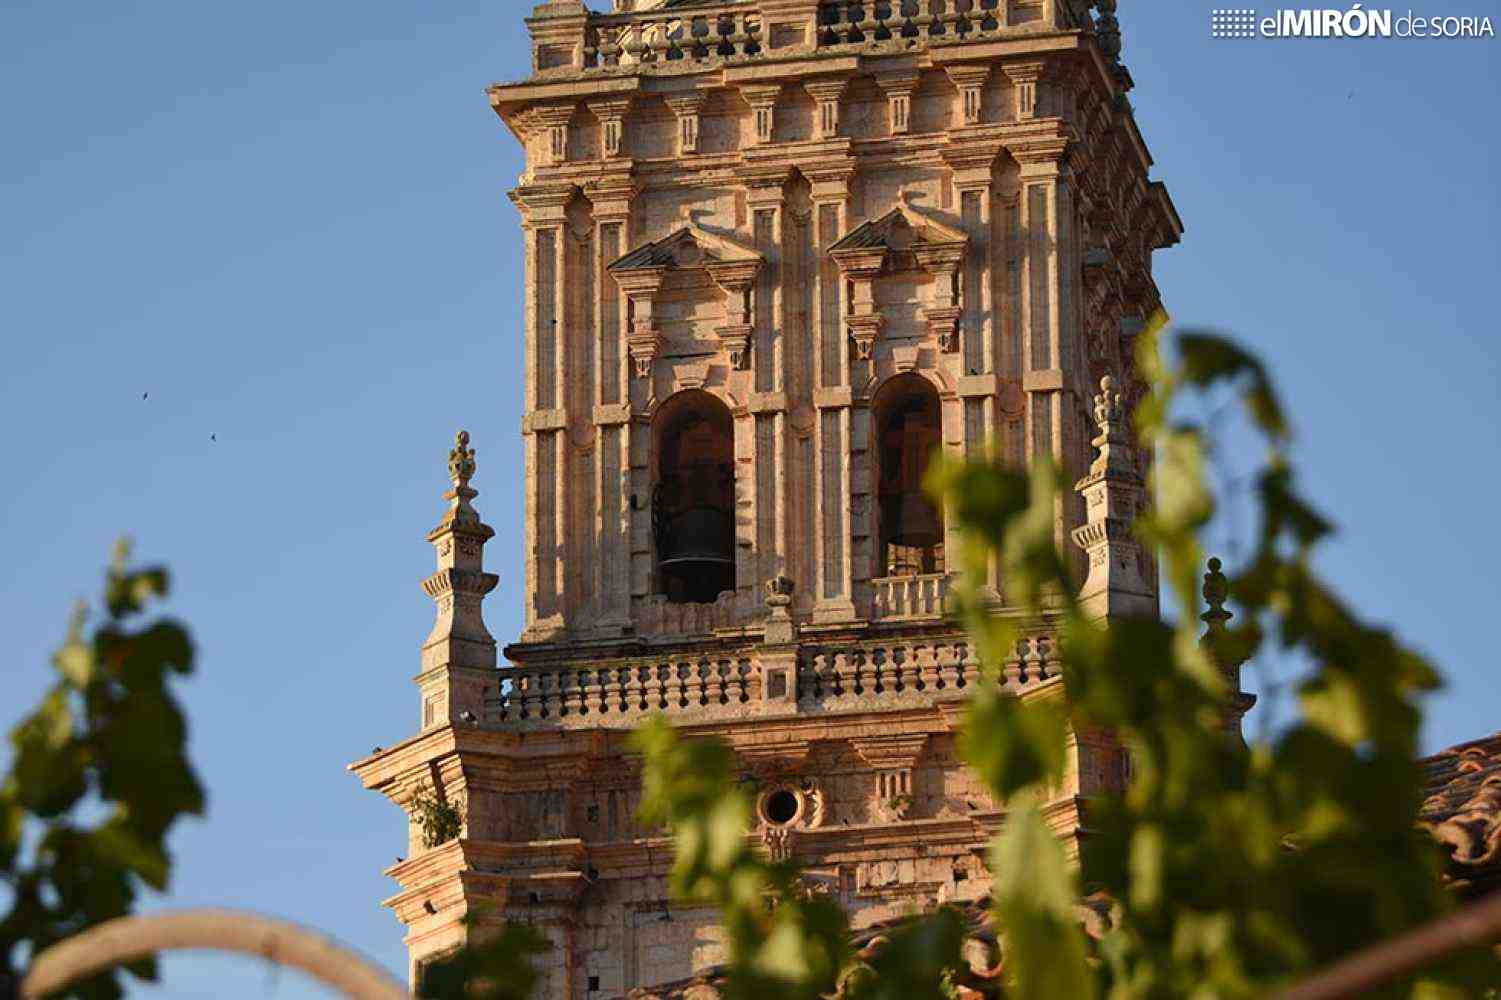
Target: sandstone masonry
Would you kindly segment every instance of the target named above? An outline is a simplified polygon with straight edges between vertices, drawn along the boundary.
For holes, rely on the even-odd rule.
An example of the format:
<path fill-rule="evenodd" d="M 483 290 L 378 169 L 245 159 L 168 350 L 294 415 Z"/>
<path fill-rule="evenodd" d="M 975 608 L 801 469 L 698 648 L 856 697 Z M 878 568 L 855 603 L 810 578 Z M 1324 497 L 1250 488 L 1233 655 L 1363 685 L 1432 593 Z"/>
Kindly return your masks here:
<path fill-rule="evenodd" d="M 523 549 L 526 626 L 500 665 L 480 604 L 498 580 L 482 568 L 489 529 L 474 506 L 475 456 L 463 434 L 450 455 L 449 509 L 431 534 L 438 570 L 423 585 L 438 609 L 421 655 L 419 735 L 350 765 L 362 782 L 403 807 L 426 792 L 460 810 L 462 836 L 428 849 L 414 823 L 406 859 L 388 870 L 401 889 L 386 902 L 405 926 L 413 967 L 463 942 L 466 916 L 533 921 L 548 933 L 547 997 L 604 997 L 688 976 L 723 959 L 713 915 L 666 898 L 671 839 L 635 822 L 640 777 L 624 736 L 650 712 L 731 743 L 758 795 L 758 840 L 844 904 L 857 928 L 935 904 L 985 896 L 984 850 L 1004 812 L 956 758 L 955 729 L 978 670 L 965 634 L 945 617 L 956 531 L 917 489 L 929 454 L 996 455 L 1017 465 L 1048 455 L 1081 483 L 1057 508 L 1057 532 L 1087 604 L 1100 617 L 1158 614 L 1155 560 L 1125 530 L 1142 501 L 1147 463 L 1123 423 L 1144 388 L 1134 366 L 1134 338 L 1159 304 L 1150 254 L 1179 240 L 1182 227 L 1134 123 L 1113 0 L 617 0 L 610 14 L 560 0 L 531 13 L 532 74 L 489 90 L 495 112 L 526 150 L 526 169 L 511 196 L 523 215 L 526 512 Z M 1049 817 L 1060 837 L 1074 841 L 1088 795 L 1123 783 L 1126 757 L 1109 733 L 1079 733 Z M 1004 681 L 1027 698 L 1061 694 L 1050 621 L 1031 621 Z M 993 567 L 984 584 L 998 614 L 1009 614 L 1005 581 Z"/>

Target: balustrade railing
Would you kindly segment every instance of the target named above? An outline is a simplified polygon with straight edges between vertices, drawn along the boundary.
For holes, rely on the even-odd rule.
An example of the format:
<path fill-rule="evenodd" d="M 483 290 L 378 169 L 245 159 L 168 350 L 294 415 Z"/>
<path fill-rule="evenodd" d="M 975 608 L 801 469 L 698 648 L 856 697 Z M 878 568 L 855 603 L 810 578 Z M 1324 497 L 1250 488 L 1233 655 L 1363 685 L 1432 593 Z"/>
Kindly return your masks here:
<path fill-rule="evenodd" d="M 946 694 L 958 696 L 978 679 L 978 664 L 968 641 L 927 644 L 866 645 L 818 650 L 805 657 L 799 668 L 798 691 L 800 704 L 815 705 L 831 702 L 922 695 L 937 697 Z"/>
<path fill-rule="evenodd" d="M 591 667 L 560 665 L 503 669 L 497 693 L 486 703 L 486 723 L 507 728 L 632 728 L 656 711 L 686 721 L 730 720 L 760 716 L 842 711 L 878 704 L 907 703 L 918 705 L 961 699 L 982 679 L 974 645 L 962 639 L 868 643 L 806 648 L 798 659 L 795 689 L 790 698 L 763 698 L 763 671 L 754 654 L 701 657 L 671 657 Z M 1054 638 L 1046 633 L 1023 636 L 1012 659 L 1004 665 L 996 682 L 1019 693 L 1061 675 Z"/>
<path fill-rule="evenodd" d="M 939 618 L 944 615 L 948 586 L 947 576 L 943 574 L 923 574 L 872 579 L 873 618 L 886 621 L 908 619 Z"/>
<path fill-rule="evenodd" d="M 760 698 L 760 671 L 749 657 L 720 657 L 716 658 L 677 658 L 593 668 L 572 666 L 518 667 L 503 670 L 499 693 L 487 706 L 487 720 L 499 723 L 545 723 L 568 728 L 635 726 L 647 714 L 658 711 L 670 714 L 738 714 L 745 705 Z"/>
<path fill-rule="evenodd" d="M 819 7 L 818 26 L 819 47 L 895 42 L 957 41 L 998 35 L 1010 29 L 1031 24 L 1070 26 L 1075 19 L 1066 0 L 892 0 L 823 0 Z"/>
<path fill-rule="evenodd" d="M 583 62 L 585 70 L 667 64 L 678 62 L 697 63 L 760 55 L 763 50 L 763 22 L 760 12 L 753 7 L 735 5 L 722 9 L 701 11 L 670 9 L 602 15 L 590 18 L 583 50 Z"/>

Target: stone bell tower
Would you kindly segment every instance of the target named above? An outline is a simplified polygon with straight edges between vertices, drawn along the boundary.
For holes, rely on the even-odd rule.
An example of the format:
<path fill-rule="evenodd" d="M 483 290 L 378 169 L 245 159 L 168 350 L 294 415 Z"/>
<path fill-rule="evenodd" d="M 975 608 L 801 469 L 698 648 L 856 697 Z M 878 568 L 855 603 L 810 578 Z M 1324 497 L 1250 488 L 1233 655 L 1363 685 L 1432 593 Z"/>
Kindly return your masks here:
<path fill-rule="evenodd" d="M 532 10 L 530 75 L 488 91 L 495 113 L 525 149 L 526 166 L 513 193 L 525 248 L 523 342 L 526 511 L 522 535 L 504 533 L 502 552 L 521 551 L 525 627 L 499 666 L 478 605 L 495 583 L 479 555 L 492 533 L 473 508 L 474 457 L 464 436 L 450 458 L 450 511 L 431 535 L 439 571 L 425 583 L 439 616 L 422 654 L 420 733 L 351 766 L 365 784 L 407 808 L 420 793 L 462 817 L 460 836 L 430 847 L 415 820 L 407 858 L 389 870 L 402 889 L 387 902 L 405 926 L 414 969 L 464 940 L 466 919 L 532 921 L 549 935 L 546 996 L 607 997 L 697 974 L 723 959 L 715 916 L 666 897 L 671 839 L 635 821 L 640 776 L 624 737 L 651 713 L 732 744 L 758 797 L 756 839 L 846 906 L 857 929 L 935 903 L 985 896 L 984 849 L 1004 813 L 955 757 L 955 728 L 978 671 L 966 636 L 944 613 L 955 576 L 956 528 L 919 489 L 930 454 L 993 455 L 1016 464 L 1049 455 L 1081 482 L 1057 507 L 1056 526 L 1088 606 L 1101 617 L 1157 614 L 1156 564 L 1125 531 L 1142 498 L 1146 463 L 1122 422 L 1141 391 L 1132 342 L 1158 304 L 1150 254 L 1177 241 L 1182 228 L 1134 122 L 1112 0 L 617 0 L 607 13 L 562 0 Z M 1069 780 L 1048 812 L 1060 837 L 1073 841 L 1089 794 L 1123 781 L 1123 754 L 1106 734 L 1077 734 Z M 1031 621 L 1003 682 L 1028 698 L 1060 688 L 1051 621 Z M 1007 583 L 993 567 L 983 582 L 999 613 L 1007 609 Z"/>

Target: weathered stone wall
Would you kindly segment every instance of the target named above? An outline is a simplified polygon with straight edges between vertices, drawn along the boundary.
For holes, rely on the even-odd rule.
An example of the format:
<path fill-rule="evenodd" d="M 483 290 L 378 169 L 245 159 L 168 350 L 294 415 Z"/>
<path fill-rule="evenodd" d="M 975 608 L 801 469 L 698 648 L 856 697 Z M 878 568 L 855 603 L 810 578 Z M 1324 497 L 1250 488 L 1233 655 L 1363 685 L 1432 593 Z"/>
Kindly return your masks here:
<path fill-rule="evenodd" d="M 1054 459 L 1093 492 L 1059 500 L 1059 542 L 1078 531 L 1073 570 L 1082 585 L 1088 572 L 1101 615 L 1156 612 L 1154 562 L 1105 521 L 1130 516 L 1146 455 L 1127 463 L 1119 427 L 1091 420 L 1093 388 L 1109 374 L 1130 405 L 1143 389 L 1134 369 L 1134 339 L 1158 303 L 1149 254 L 1176 241 L 1181 228 L 1132 121 L 1112 4 L 1013 0 L 969 13 L 921 0 L 916 17 L 888 21 L 887 8 L 802 0 L 732 2 L 681 9 L 621 0 L 608 15 L 562 0 L 533 11 L 531 77 L 489 91 L 495 112 L 526 149 L 526 168 L 512 196 L 522 215 L 525 524 L 500 550 L 523 553 L 524 631 L 499 672 L 479 612 L 479 521 L 467 527 L 461 611 L 445 626 L 443 586 L 430 586 L 441 615 L 423 655 L 421 734 L 352 765 L 363 781 L 405 808 L 417 792 L 436 794 L 465 814 L 461 838 L 428 850 L 414 827 L 389 905 L 406 927 L 414 966 L 461 943 L 465 914 L 533 921 L 549 933 L 546 996 L 607 996 L 692 974 L 724 959 L 712 914 L 676 905 L 665 894 L 672 843 L 634 820 L 640 780 L 623 735 L 649 713 L 661 710 L 689 733 L 729 740 L 761 805 L 754 837 L 767 851 L 799 861 L 811 886 L 838 897 L 857 928 L 989 889 L 983 851 L 1004 813 L 956 757 L 955 732 L 968 689 L 982 681 L 963 635 L 943 617 L 953 571 L 886 578 L 878 532 L 874 416 L 881 388 L 899 375 L 920 377 L 937 391 L 946 454 Z M 651 518 L 661 408 L 685 390 L 705 391 L 726 404 L 734 424 L 734 586 L 712 604 L 672 604 L 660 590 Z M 1048 809 L 1055 830 L 1072 844 L 1088 795 L 1124 781 L 1126 757 L 1109 733 L 1075 738 L 1068 777 Z M 1049 622 L 1036 622 L 1000 681 L 1027 699 L 1061 695 Z M 985 584 L 1004 609 L 1006 585 L 992 567 Z M 454 488 L 468 491 L 472 457 Z M 445 560 L 443 525 L 431 537 Z"/>

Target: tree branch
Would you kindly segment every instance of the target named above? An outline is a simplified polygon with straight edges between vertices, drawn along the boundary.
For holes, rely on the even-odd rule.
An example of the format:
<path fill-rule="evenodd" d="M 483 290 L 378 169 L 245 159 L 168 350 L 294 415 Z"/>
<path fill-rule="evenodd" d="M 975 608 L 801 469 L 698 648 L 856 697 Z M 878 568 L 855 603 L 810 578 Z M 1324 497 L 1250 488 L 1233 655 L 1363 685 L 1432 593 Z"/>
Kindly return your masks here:
<path fill-rule="evenodd" d="M 204 949 L 257 955 L 282 966 L 297 968 L 355 1000 L 408 1000 L 409 992 L 382 969 L 328 937 L 292 923 L 243 912 L 201 909 L 113 919 L 47 948 L 32 964 L 20 988 L 22 1000 L 38 1000 L 79 980 L 117 965 L 155 953 L 186 949 Z"/>
<path fill-rule="evenodd" d="M 1501 893 L 1494 893 L 1484 899 L 1438 920 L 1370 948 L 1338 963 L 1280 994 L 1275 1000 L 1330 1000 L 1361 995 L 1367 991 L 1428 966 L 1460 950 L 1492 944 L 1501 936 Z"/>

